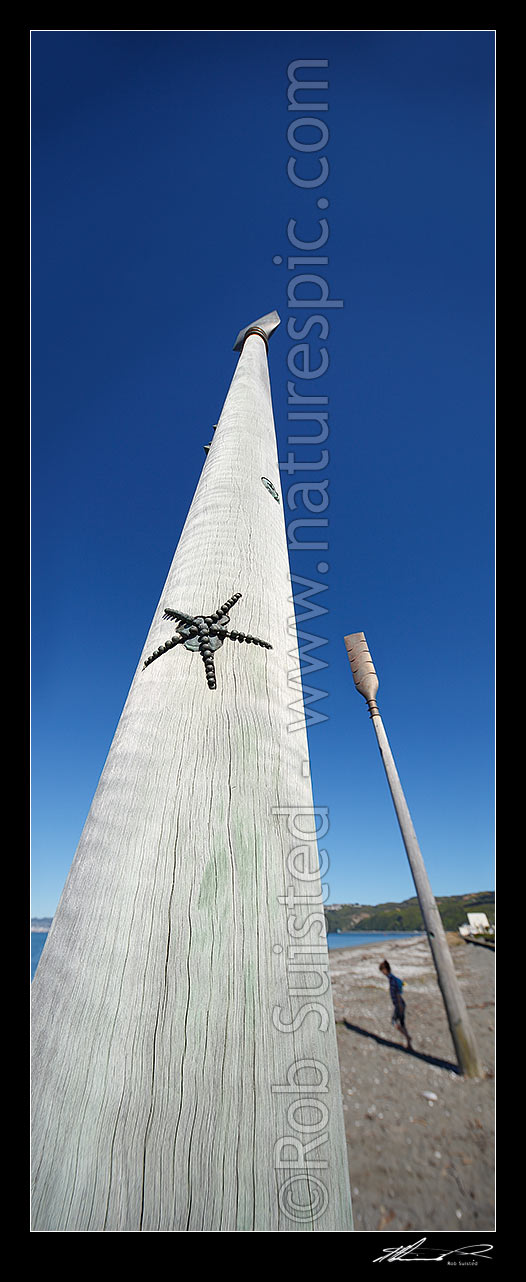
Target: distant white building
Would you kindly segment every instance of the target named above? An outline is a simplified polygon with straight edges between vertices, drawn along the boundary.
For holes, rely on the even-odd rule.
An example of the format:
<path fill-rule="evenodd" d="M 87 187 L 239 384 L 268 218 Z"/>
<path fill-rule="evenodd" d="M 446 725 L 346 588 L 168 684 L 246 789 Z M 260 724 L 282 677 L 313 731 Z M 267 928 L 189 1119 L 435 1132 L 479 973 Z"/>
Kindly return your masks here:
<path fill-rule="evenodd" d="M 458 929 L 462 937 L 468 937 L 472 935 L 485 933 L 494 935 L 494 928 L 490 923 L 485 913 L 467 913 L 468 923 L 461 925 Z"/>
<path fill-rule="evenodd" d="M 476 933 L 489 930 L 490 924 L 486 914 L 482 913 L 468 913 L 468 922 L 472 933 Z"/>

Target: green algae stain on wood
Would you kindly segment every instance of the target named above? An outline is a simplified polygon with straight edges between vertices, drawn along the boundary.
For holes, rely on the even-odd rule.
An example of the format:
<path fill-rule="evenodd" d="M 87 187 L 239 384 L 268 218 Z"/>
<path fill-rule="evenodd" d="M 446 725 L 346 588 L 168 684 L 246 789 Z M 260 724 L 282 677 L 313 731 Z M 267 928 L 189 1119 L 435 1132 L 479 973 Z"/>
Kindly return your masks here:
<path fill-rule="evenodd" d="M 212 913 L 217 917 L 217 910 L 225 907 L 231 899 L 232 873 L 232 865 L 230 855 L 225 847 L 219 847 L 209 857 L 204 870 L 199 891 L 198 904 L 198 909 L 203 912 Z"/>

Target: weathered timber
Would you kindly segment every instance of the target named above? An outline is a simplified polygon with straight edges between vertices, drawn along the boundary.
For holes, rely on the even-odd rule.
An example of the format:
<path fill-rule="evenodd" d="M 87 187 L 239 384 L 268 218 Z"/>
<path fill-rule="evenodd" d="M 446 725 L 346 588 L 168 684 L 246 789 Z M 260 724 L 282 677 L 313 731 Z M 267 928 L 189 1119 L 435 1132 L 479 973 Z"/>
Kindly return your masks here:
<path fill-rule="evenodd" d="M 345 1137 L 315 829 L 324 819 L 313 811 L 305 727 L 289 731 L 298 720 L 296 691 L 288 688 L 287 673 L 299 667 L 283 508 L 260 480 L 264 476 L 281 496 L 267 360 L 267 340 L 279 320 L 274 313 L 241 331 L 239 360 L 33 983 L 33 1229 L 50 1232 L 344 1232 L 352 1229 Z M 213 653 L 218 685 L 209 689 L 202 673 L 211 656 L 170 641 L 175 633 L 172 615 L 181 609 L 188 620 L 208 617 L 234 598 L 237 636 L 265 638 L 269 645 L 224 643 Z"/>
<path fill-rule="evenodd" d="M 449 949 L 445 932 L 427 872 L 411 816 L 376 700 L 379 682 L 363 632 L 345 636 L 344 641 L 356 687 L 365 699 L 368 705 L 397 818 L 409 863 L 447 1017 L 460 1069 L 468 1077 L 481 1077 L 482 1071 L 473 1031 Z"/>

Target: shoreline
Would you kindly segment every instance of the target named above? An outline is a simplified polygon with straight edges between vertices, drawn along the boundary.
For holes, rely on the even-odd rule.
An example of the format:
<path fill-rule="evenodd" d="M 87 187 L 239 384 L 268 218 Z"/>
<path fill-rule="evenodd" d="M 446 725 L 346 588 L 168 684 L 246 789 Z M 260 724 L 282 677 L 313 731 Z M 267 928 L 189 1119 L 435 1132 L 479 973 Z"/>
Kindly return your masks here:
<path fill-rule="evenodd" d="M 425 932 L 386 932 L 354 931 L 352 932 L 342 932 L 341 936 L 333 932 L 327 933 L 327 950 L 331 956 L 336 952 L 356 951 L 361 948 L 378 947 L 388 948 L 394 945 L 406 943 L 418 942 L 423 939 L 428 940 Z M 341 937 L 342 943 L 338 943 Z"/>
<path fill-rule="evenodd" d="M 359 946 L 364 949 L 379 949 L 384 943 L 389 944 L 390 948 L 396 951 L 402 948 L 415 946 L 423 943 L 427 944 L 427 937 L 424 931 L 418 935 L 405 935 L 400 932 L 400 936 L 391 935 L 381 932 L 377 940 L 371 940 Z M 330 950 L 332 958 L 336 955 L 345 955 L 350 951 L 348 947 L 333 948 Z M 371 935 L 374 932 L 363 932 Z"/>

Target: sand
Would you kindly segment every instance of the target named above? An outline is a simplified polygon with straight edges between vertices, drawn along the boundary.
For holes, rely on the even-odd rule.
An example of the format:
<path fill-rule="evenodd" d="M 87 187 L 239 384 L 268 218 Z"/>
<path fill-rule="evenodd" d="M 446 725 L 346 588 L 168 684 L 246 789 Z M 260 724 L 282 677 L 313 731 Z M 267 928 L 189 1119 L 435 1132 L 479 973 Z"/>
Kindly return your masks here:
<path fill-rule="evenodd" d="M 482 1080 L 468 1080 L 458 1073 L 455 1053 L 429 947 L 425 938 L 377 943 L 329 952 L 339 1052 L 355 1230 L 364 1232 L 421 1231 L 494 1231 L 494 950 L 464 942 L 459 935 L 449 934 L 448 940 L 484 1070 Z M 413 1045 L 413 1053 L 407 1051 L 403 1037 L 391 1023 L 392 1006 L 387 981 L 377 968 L 385 956 L 395 974 L 405 980 L 406 1023 Z"/>

